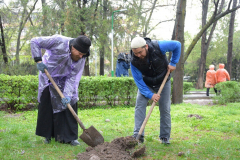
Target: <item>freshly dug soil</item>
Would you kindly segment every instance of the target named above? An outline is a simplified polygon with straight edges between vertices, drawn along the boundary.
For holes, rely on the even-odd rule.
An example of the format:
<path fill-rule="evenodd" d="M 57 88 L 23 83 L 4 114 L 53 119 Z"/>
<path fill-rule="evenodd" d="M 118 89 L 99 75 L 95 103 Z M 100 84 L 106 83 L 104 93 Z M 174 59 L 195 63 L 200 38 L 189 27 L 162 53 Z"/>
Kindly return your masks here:
<path fill-rule="evenodd" d="M 86 148 L 86 152 L 80 153 L 77 156 L 78 160 L 131 160 L 135 159 L 140 156 L 144 154 L 145 150 L 145 145 L 142 144 L 137 142 L 137 140 L 131 136 L 126 136 L 128 137 L 122 137 L 114 139 L 111 143 L 107 142 L 104 143 L 96 146 L 97 147 L 90 147 Z"/>

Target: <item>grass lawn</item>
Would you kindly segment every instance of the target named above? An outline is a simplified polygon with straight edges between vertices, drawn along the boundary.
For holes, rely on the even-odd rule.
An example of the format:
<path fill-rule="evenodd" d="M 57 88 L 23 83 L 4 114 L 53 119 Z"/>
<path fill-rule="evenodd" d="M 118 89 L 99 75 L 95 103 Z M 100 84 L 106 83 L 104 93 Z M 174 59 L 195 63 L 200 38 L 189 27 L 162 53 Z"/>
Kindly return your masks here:
<path fill-rule="evenodd" d="M 158 107 L 155 107 L 151 116 L 145 128 L 145 137 L 146 153 L 138 159 L 150 160 L 151 159 L 208 159 L 240 159 L 240 103 L 233 103 L 222 106 L 204 106 L 188 104 L 171 105 L 172 124 L 171 145 L 164 145 L 160 143 L 158 139 L 159 133 L 159 114 Z M 4 112 L 0 112 L 0 159 L 18 160 L 22 159 L 31 160 L 48 160 L 71 159 L 76 159 L 76 155 L 81 152 L 85 152 L 87 145 L 80 139 L 81 146 L 73 147 L 67 144 L 61 144 L 53 141 L 49 144 L 43 144 L 43 138 L 35 135 L 35 131 L 37 116 L 37 110 L 35 111 L 19 112 L 15 114 L 8 114 Z M 102 107 L 97 109 L 79 110 L 79 117 L 87 128 L 93 125 L 97 130 L 101 132 L 105 140 L 109 142 L 118 137 L 132 136 L 134 124 L 134 107 L 116 107 L 112 108 L 108 107 Z M 195 117 L 187 117 L 191 114 L 196 114 L 202 117 L 202 120 Z M 184 156 L 178 156 L 178 152 L 183 152 Z M 79 126 L 79 137 L 82 132 Z M 104 122 L 107 118 L 111 122 Z"/>

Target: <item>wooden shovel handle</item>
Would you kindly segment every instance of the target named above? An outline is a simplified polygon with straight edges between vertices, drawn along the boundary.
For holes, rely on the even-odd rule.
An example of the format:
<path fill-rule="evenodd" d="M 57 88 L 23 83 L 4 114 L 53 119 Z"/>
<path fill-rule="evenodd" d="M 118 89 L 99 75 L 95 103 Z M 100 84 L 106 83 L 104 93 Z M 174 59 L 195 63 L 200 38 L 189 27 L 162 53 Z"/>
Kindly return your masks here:
<path fill-rule="evenodd" d="M 145 119 L 144 120 L 144 121 L 139 131 L 138 135 L 136 139 L 139 140 L 140 137 L 143 131 L 150 116 L 155 106 L 156 102 L 153 101 L 153 102 Z M 168 69 L 168 70 L 160 87 L 157 93 L 159 96 L 160 94 L 161 93 L 164 86 L 170 73 L 170 69 Z"/>
<path fill-rule="evenodd" d="M 48 71 L 45 69 L 44 68 L 45 73 L 53 85 L 56 90 L 62 99 L 63 97 L 64 99 L 64 96 L 60 89 L 59 88 L 56 84 L 54 80 L 52 78 Z M 76 120 L 79 124 L 82 129 L 85 130 L 85 127 L 81 121 L 78 117 L 77 115 L 70 104 L 68 102 L 67 106 L 70 111 L 73 115 Z"/>

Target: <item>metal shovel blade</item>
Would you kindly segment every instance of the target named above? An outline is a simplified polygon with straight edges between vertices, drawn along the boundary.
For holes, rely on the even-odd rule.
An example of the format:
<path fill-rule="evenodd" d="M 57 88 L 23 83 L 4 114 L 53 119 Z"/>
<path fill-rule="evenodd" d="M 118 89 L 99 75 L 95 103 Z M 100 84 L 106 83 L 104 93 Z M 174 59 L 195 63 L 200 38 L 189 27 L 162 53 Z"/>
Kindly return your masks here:
<path fill-rule="evenodd" d="M 82 134 L 80 135 L 80 139 L 81 139 L 88 145 L 92 147 L 94 147 L 100 144 L 104 143 L 104 139 L 102 135 L 94 128 L 96 127 L 90 126 L 89 128 L 84 130 Z"/>

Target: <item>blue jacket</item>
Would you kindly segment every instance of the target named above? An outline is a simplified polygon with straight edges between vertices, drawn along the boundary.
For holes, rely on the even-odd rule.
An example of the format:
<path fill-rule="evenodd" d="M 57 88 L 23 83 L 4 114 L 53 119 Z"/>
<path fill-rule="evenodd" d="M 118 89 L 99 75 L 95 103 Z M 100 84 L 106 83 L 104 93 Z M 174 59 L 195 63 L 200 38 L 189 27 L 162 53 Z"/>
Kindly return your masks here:
<path fill-rule="evenodd" d="M 118 77 L 125 76 L 129 76 L 128 69 L 130 68 L 130 64 L 123 60 L 118 60 L 116 66 L 116 76 Z"/>

